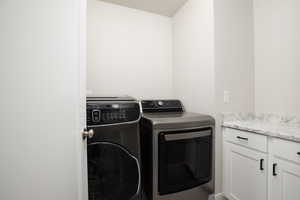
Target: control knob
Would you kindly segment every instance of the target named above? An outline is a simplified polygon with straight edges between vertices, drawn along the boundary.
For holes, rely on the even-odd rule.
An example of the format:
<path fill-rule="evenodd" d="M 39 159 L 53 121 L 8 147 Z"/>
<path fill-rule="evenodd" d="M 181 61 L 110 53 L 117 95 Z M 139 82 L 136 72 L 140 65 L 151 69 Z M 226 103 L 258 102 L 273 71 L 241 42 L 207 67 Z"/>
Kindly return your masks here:
<path fill-rule="evenodd" d="M 163 101 L 158 101 L 158 106 L 163 106 L 164 105 Z"/>

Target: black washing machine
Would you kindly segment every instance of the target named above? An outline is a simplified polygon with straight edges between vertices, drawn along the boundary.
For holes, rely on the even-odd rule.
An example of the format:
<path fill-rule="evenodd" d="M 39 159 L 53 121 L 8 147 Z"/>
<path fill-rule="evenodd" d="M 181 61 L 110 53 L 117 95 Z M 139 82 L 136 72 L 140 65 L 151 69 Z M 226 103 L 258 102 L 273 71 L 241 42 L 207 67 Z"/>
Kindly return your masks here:
<path fill-rule="evenodd" d="M 141 182 L 140 151 L 139 121 L 141 116 L 140 107 L 139 103 L 135 99 L 128 97 L 87 97 L 87 123 L 88 129 L 94 131 L 94 136 L 87 141 L 88 163 L 88 180 L 89 200 L 136 200 L 140 198 Z"/>

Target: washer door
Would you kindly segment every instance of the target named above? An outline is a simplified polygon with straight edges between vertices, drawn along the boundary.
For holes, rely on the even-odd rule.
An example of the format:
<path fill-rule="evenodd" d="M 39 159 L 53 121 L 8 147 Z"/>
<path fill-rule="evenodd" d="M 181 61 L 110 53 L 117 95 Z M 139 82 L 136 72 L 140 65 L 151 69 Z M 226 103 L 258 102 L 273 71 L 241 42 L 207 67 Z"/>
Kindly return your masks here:
<path fill-rule="evenodd" d="M 88 145 L 88 168 L 89 200 L 131 200 L 139 194 L 141 182 L 141 177 L 140 166 L 137 158 L 132 155 L 123 147 L 119 145 L 111 143 L 105 142 L 96 142 Z"/>

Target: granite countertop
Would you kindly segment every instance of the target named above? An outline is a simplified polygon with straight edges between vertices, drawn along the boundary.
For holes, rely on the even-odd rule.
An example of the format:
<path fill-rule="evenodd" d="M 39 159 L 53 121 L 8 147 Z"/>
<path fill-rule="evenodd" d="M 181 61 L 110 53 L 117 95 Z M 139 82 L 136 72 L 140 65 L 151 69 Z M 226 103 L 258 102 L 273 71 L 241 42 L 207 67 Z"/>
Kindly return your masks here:
<path fill-rule="evenodd" d="M 234 114 L 223 114 L 223 122 L 222 126 L 251 132 L 268 136 L 273 137 L 294 141 L 300 143 L 300 119 L 296 117 L 290 116 L 283 116 L 272 114 L 256 114 L 250 113 L 244 114 L 238 113 L 240 114 Z"/>

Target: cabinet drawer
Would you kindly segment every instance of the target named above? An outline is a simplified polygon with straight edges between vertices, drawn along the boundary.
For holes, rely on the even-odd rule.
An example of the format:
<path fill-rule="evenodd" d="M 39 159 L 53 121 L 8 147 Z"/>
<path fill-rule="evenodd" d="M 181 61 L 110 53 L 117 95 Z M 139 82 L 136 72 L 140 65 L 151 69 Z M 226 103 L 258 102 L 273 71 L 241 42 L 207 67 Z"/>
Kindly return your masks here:
<path fill-rule="evenodd" d="M 273 139 L 271 144 L 272 146 L 272 154 L 275 156 L 285 159 L 289 161 L 295 162 L 299 164 L 300 164 L 300 143 L 279 139 Z"/>
<path fill-rule="evenodd" d="M 227 142 L 231 142 L 237 144 L 253 149 L 263 152 L 267 152 L 267 136 L 257 134 L 238 130 L 229 128 L 225 128 L 224 133 L 224 138 Z"/>

